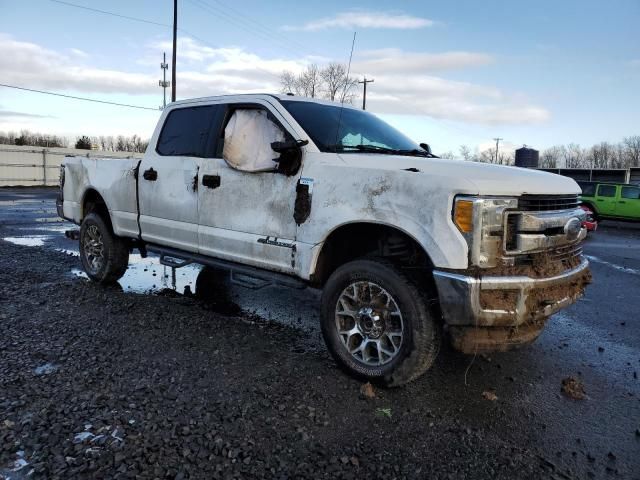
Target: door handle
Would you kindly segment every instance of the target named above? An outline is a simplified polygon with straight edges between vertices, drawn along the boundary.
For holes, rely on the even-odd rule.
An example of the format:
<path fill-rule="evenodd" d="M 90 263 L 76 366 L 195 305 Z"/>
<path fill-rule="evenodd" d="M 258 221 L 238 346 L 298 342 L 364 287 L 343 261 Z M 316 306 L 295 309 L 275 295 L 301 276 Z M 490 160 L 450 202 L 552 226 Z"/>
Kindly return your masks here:
<path fill-rule="evenodd" d="M 159 173 L 152 168 L 151 168 L 143 172 L 143 178 L 146 180 L 152 181 L 156 181 L 158 176 L 157 173 Z"/>
<path fill-rule="evenodd" d="M 214 189 L 219 187 L 221 183 L 221 180 L 219 175 L 203 175 L 202 180 L 202 185 L 207 187 L 210 188 Z"/>
<path fill-rule="evenodd" d="M 595 199 L 599 202 L 603 202 L 605 200 L 601 199 Z"/>

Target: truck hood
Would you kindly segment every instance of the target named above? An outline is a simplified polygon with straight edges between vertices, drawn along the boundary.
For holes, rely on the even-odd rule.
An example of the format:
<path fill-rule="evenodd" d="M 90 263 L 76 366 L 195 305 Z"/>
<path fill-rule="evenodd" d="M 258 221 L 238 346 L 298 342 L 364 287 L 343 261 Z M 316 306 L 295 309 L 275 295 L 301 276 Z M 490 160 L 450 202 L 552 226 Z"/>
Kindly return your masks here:
<path fill-rule="evenodd" d="M 341 154 L 340 158 L 350 166 L 373 169 L 407 171 L 417 175 L 431 175 L 456 179 L 458 184 L 460 180 L 467 180 L 475 189 L 475 194 L 482 195 L 506 195 L 519 196 L 525 194 L 540 194 L 544 195 L 565 194 L 581 194 L 581 189 L 573 179 L 541 171 L 523 168 L 457 160 L 374 154 L 356 153 L 352 154 Z"/>

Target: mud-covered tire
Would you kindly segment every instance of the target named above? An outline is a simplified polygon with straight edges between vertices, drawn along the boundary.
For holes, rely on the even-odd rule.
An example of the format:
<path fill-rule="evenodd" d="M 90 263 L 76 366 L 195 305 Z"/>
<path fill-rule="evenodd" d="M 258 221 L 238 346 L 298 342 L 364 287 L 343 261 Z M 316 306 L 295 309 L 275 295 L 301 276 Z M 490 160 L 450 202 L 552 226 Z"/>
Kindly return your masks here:
<path fill-rule="evenodd" d="M 321 303 L 321 329 L 329 351 L 342 368 L 355 377 L 383 386 L 396 387 L 410 382 L 419 377 L 431 367 L 439 351 L 441 339 L 441 327 L 428 305 L 426 292 L 422 291 L 398 267 L 383 259 L 360 259 L 344 264 L 333 273 L 324 286 Z M 388 342 L 394 336 L 397 343 L 398 322 L 397 317 L 401 318 L 402 334 L 398 348 Z M 357 335 L 361 336 L 369 353 L 356 352 L 355 356 L 350 350 L 361 348 Z M 365 312 L 364 316 L 355 314 L 352 328 L 350 314 L 361 305 L 357 312 Z M 382 350 L 394 355 L 379 352 L 382 340 L 386 343 Z M 362 301 L 352 302 L 350 295 L 357 297 Z M 370 293 L 361 295 L 357 291 L 365 291 L 368 287 Z M 378 304 L 374 309 L 367 305 L 367 298 L 371 305 Z M 379 306 L 384 299 L 387 307 Z M 344 329 L 357 333 L 349 335 Z M 392 316 L 397 319 L 387 322 Z M 377 361 L 377 365 L 368 364 Z"/>
<path fill-rule="evenodd" d="M 126 241 L 114 234 L 109 224 L 97 213 L 89 213 L 83 220 L 80 231 L 79 246 L 80 258 L 84 269 L 89 278 L 99 283 L 106 284 L 114 283 L 123 276 L 128 267 L 129 249 Z"/>

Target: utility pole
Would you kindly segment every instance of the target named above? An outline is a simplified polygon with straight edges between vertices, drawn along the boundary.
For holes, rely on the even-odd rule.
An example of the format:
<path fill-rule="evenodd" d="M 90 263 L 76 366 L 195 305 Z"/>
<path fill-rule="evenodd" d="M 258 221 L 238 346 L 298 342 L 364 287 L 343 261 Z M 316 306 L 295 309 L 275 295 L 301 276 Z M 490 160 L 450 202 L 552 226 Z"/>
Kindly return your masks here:
<path fill-rule="evenodd" d="M 367 80 L 365 76 L 363 81 L 358 81 L 358 83 L 363 84 L 363 89 L 364 87 L 363 94 L 363 104 L 362 109 L 366 111 L 366 101 L 367 87 L 367 83 L 371 83 L 374 82 L 374 79 Z"/>
<path fill-rule="evenodd" d="M 499 155 L 498 157 L 499 147 L 499 142 L 504 139 L 502 138 L 494 138 L 494 139 L 496 143 L 496 159 L 495 163 L 497 164 L 498 163 Z"/>
<path fill-rule="evenodd" d="M 170 86 L 171 82 L 166 81 L 166 73 L 168 68 L 168 64 L 166 62 L 166 52 L 163 52 L 163 61 L 161 64 L 161 68 L 163 72 L 163 80 L 159 80 L 159 86 L 163 88 L 163 110 L 166 106 L 166 88 Z"/>
<path fill-rule="evenodd" d="M 174 0 L 173 32 L 173 41 L 172 64 L 172 78 L 171 82 L 172 92 L 172 102 L 176 102 L 176 54 L 177 32 L 177 0 Z"/>

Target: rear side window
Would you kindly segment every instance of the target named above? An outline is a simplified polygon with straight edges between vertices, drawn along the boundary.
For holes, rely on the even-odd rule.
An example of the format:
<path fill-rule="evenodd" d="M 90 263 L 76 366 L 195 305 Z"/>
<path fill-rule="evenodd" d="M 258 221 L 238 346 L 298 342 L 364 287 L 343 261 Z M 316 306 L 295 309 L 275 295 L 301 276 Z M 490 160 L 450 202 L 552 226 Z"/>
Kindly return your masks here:
<path fill-rule="evenodd" d="M 640 188 L 638 187 L 622 187 L 621 197 L 623 198 L 630 199 L 640 199 Z"/>
<path fill-rule="evenodd" d="M 616 186 L 612 185 L 599 185 L 598 188 L 598 196 L 605 197 L 615 197 L 616 191 Z"/>
<path fill-rule="evenodd" d="M 176 156 L 213 157 L 216 150 L 217 133 L 221 119 L 222 108 L 217 105 L 182 108 L 171 111 L 166 119 L 158 140 L 157 153 L 164 156 Z"/>
<path fill-rule="evenodd" d="M 580 184 L 582 191 L 582 195 L 585 196 L 593 196 L 595 195 L 596 185 L 592 184 L 585 183 L 581 184 Z"/>

